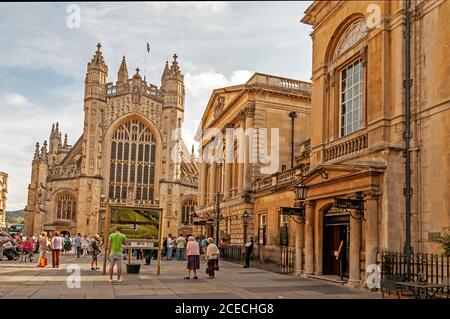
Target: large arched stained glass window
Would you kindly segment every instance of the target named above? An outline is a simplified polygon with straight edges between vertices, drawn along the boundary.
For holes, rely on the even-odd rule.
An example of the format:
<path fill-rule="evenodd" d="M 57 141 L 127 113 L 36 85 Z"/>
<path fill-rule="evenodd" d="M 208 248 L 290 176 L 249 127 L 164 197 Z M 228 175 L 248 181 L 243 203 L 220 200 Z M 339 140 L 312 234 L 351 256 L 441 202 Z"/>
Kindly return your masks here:
<path fill-rule="evenodd" d="M 128 199 L 140 203 L 144 201 L 153 201 L 154 197 L 155 164 L 156 154 L 156 146 L 154 137 L 148 127 L 138 120 L 134 119 L 122 124 L 114 133 L 111 144 L 110 172 L 109 187 L 109 199 L 115 199 L 121 203 L 125 203 Z"/>

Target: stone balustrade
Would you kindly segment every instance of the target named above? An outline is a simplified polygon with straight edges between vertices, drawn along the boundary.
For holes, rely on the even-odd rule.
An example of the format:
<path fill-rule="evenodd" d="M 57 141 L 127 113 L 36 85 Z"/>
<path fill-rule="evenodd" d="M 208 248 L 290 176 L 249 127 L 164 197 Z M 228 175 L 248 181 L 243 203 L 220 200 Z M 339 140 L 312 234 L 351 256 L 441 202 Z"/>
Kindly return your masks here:
<path fill-rule="evenodd" d="M 158 87 L 152 84 L 148 85 L 143 84 L 141 87 L 141 94 L 150 97 L 159 101 L 163 100 L 162 94 Z M 132 80 L 129 80 L 127 84 L 128 85 L 122 86 L 118 91 L 118 86 L 113 84 L 114 83 L 109 83 L 107 84 L 106 93 L 107 96 L 113 96 L 120 93 L 124 93 L 131 92 L 132 82 Z"/>
<path fill-rule="evenodd" d="M 280 77 L 274 76 L 258 73 L 256 73 L 252 79 L 247 83 L 251 85 L 253 84 L 257 84 L 271 87 L 275 87 L 284 89 L 288 90 L 297 91 L 304 93 L 311 94 L 312 90 L 311 83 L 307 82 Z"/>
<path fill-rule="evenodd" d="M 324 152 L 324 162 L 330 161 L 341 158 L 360 152 L 368 147 L 368 138 L 367 134 L 363 134 L 350 139 L 339 142 L 338 144 L 327 147 Z"/>
<path fill-rule="evenodd" d="M 254 193 L 266 190 L 272 188 L 277 188 L 288 185 L 294 182 L 299 179 L 301 175 L 306 173 L 309 169 L 309 164 L 302 164 L 291 169 L 290 169 L 283 172 L 279 172 L 272 175 L 255 180 L 252 185 L 252 189 Z"/>

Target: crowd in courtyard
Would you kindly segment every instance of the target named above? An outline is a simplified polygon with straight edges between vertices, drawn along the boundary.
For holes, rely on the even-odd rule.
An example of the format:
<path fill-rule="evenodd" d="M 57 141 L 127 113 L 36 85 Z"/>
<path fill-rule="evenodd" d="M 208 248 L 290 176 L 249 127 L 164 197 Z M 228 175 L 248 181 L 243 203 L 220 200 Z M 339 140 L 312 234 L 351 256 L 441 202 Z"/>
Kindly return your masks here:
<path fill-rule="evenodd" d="M 47 267 L 47 256 L 51 255 L 52 268 L 60 268 L 60 255 L 72 255 L 78 258 L 91 258 L 91 270 L 99 270 L 98 261 L 106 243 L 109 248 L 109 282 L 114 282 L 113 277 L 114 269 L 116 265 L 117 282 L 121 282 L 122 264 L 128 255 L 127 240 L 126 235 L 122 233 L 119 225 L 108 239 L 109 243 L 107 243 L 97 234 L 89 236 L 87 234 L 72 236 L 68 233 L 62 234 L 57 230 L 50 237 L 44 230 L 41 234 L 27 237 L 18 232 L 15 237 L 11 237 L 10 244 L 7 248 L 13 255 L 12 259 L 21 262 L 37 262 L 37 267 Z M 183 278 L 188 280 L 191 278 L 198 279 L 201 258 L 206 261 L 207 266 L 205 270 L 208 279 L 214 279 L 215 271 L 219 269 L 219 258 L 225 255 L 225 249 L 228 241 L 223 237 L 217 246 L 214 237 L 195 236 L 188 233 L 185 237 L 182 233 L 177 237 L 170 234 L 162 239 L 161 260 L 170 261 L 174 258 L 179 261 L 186 260 L 186 274 Z M 156 251 L 137 249 L 133 249 L 132 256 L 138 259 L 146 259 L 149 265 L 153 258 L 157 258 Z M 244 267 L 249 267 L 250 259 L 253 248 L 253 236 L 246 244 L 246 261 Z M 0 255 L 3 260 L 3 251 Z"/>

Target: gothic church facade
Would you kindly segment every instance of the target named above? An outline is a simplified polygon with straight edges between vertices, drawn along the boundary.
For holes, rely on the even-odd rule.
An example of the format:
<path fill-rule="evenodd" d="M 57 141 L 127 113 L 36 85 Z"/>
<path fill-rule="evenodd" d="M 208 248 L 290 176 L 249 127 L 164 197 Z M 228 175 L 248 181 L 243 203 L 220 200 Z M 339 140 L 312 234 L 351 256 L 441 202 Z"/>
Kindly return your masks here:
<path fill-rule="evenodd" d="M 56 231 L 89 234 L 102 233 L 105 218 L 102 207 L 107 202 L 113 205 L 131 207 L 162 208 L 164 219 L 163 234 L 176 233 L 182 228 L 186 231 L 189 226 L 189 218 L 184 215 L 197 205 L 197 186 L 198 170 L 193 152 L 189 152 L 181 137 L 181 128 L 184 117 L 184 102 L 185 96 L 184 77 L 180 70 L 176 53 L 170 66 L 166 63 L 161 79 L 161 87 L 148 83 L 141 77 L 139 67 L 130 79 L 124 56 L 121 63 L 116 83 L 107 82 L 108 70 L 99 43 L 91 62 L 87 64 L 84 99 L 84 125 L 82 135 L 73 146 L 67 143 L 67 133 L 63 139 L 58 122 L 53 125 L 48 143 L 44 141 L 41 146 L 37 143 L 32 165 L 31 180 L 29 185 L 25 219 L 25 235 L 36 234 L 44 230 L 51 233 Z"/>

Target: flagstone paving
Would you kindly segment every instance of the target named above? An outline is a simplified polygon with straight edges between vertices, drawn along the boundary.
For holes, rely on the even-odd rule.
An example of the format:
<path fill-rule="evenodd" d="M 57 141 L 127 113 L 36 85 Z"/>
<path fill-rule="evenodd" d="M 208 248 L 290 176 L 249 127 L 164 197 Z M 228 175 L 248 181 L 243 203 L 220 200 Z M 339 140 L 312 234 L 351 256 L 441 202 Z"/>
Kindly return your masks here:
<path fill-rule="evenodd" d="M 140 274 L 124 274 L 122 283 L 109 283 L 107 276 L 102 275 L 101 271 L 90 271 L 89 257 L 76 258 L 75 256 L 66 255 L 61 257 L 61 268 L 55 269 L 50 267 L 38 268 L 35 264 L 0 261 L 0 298 L 9 299 L 40 299 L 44 298 L 81 299 L 124 299 L 129 298 L 136 299 L 159 298 L 194 299 L 285 298 L 310 298 L 314 299 L 347 298 L 351 299 L 382 298 L 380 293 L 346 287 L 339 284 L 308 278 L 302 278 L 292 275 L 283 275 L 254 268 L 244 269 L 239 265 L 222 261 L 214 279 L 210 280 L 206 279 L 205 269 L 206 263 L 202 261 L 198 280 L 184 280 L 186 261 L 161 261 L 161 275 L 156 275 L 156 261 L 152 261 L 152 265 L 142 265 Z M 67 267 L 74 264 L 79 265 L 81 270 L 80 288 L 69 288 L 66 281 L 71 274 Z"/>

